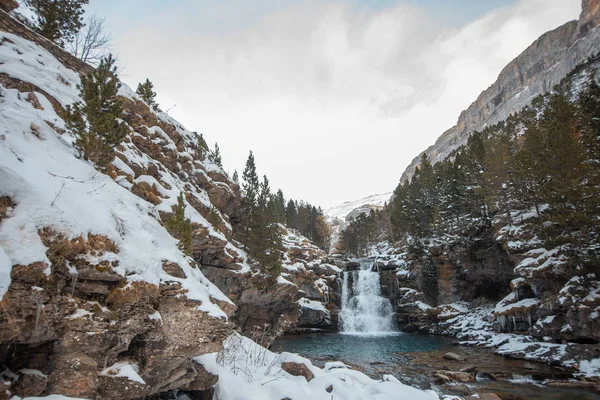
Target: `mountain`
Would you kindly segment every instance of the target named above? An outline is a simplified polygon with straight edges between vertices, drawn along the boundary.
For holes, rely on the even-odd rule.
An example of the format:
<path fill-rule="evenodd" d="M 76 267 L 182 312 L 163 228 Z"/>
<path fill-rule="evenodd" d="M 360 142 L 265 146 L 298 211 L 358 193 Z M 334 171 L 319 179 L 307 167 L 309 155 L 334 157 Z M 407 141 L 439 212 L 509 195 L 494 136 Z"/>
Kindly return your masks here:
<path fill-rule="evenodd" d="M 337 220 L 346 221 L 348 217 L 353 218 L 357 216 L 356 212 L 360 210 L 369 210 L 372 208 L 379 208 L 389 201 L 393 193 L 388 193 L 371 195 L 361 199 L 353 201 L 348 201 L 336 206 L 324 210 L 324 214 L 329 221 L 333 221 Z"/>
<path fill-rule="evenodd" d="M 465 143 L 472 133 L 483 129 L 505 119 L 510 115 L 523 109 L 538 95 L 549 91 L 577 66 L 600 51 L 600 29 L 595 29 L 600 22 L 600 5 L 597 0 L 582 0 L 582 12 L 578 21 L 571 21 L 552 31 L 545 33 L 502 70 L 497 80 L 487 89 L 464 111 L 460 114 L 457 124 L 442 134 L 433 145 L 425 150 L 432 163 L 443 160 L 454 150 Z M 420 159 L 420 154 L 411 162 L 402 175 L 401 180 L 410 179 Z"/>
<path fill-rule="evenodd" d="M 371 210 L 375 209 L 375 210 L 383 208 L 384 204 L 389 203 L 393 193 L 388 193 L 371 195 L 358 200 L 345 202 L 337 206 L 324 210 L 327 221 L 330 225 L 332 231 L 330 244 L 333 251 L 338 242 L 341 231 L 346 227 L 348 222 L 355 218 L 362 213 L 368 214 Z"/>

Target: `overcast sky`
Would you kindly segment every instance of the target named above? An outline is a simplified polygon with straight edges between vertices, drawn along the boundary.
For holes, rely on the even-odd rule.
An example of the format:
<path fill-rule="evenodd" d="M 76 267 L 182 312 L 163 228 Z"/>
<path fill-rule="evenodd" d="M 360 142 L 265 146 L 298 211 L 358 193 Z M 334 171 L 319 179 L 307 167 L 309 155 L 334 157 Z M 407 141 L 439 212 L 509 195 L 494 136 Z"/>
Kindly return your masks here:
<path fill-rule="evenodd" d="M 133 88 L 148 76 L 153 81 L 160 106 L 191 130 L 202 132 L 211 146 L 218 141 L 223 157 L 223 166 L 228 172 L 242 171 L 249 151 L 253 149 L 259 174 L 267 174 L 273 189 L 281 188 L 287 197 L 300 198 L 325 208 L 373 194 L 393 191 L 407 164 L 456 122 L 460 112 L 494 81 L 503 67 L 545 32 L 579 16 L 581 0 L 342 0 L 338 1 L 268 0 L 92 0 L 89 8 L 105 16 L 123 72 L 122 79 Z"/>

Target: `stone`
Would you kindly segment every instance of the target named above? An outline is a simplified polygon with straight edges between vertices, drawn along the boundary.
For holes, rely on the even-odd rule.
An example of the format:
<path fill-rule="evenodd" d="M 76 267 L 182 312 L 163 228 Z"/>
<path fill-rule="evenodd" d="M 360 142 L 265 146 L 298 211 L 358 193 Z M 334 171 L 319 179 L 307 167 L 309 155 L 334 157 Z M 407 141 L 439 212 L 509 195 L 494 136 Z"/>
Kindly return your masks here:
<path fill-rule="evenodd" d="M 466 359 L 466 357 L 462 356 L 452 352 L 447 352 L 449 353 L 444 354 L 443 358 L 448 360 L 459 361 L 465 361 Z"/>
<path fill-rule="evenodd" d="M 174 277 L 183 279 L 187 278 L 182 268 L 178 265 L 176 263 L 165 261 L 164 263 L 163 261 L 162 269 L 168 274 Z"/>
<path fill-rule="evenodd" d="M 306 380 L 310 382 L 314 378 L 314 374 L 310 370 L 305 364 L 292 362 L 282 362 L 281 368 L 285 371 L 294 376 L 303 376 Z"/>
<path fill-rule="evenodd" d="M 460 372 L 464 372 L 468 373 L 475 374 L 478 372 L 478 368 L 475 366 L 466 366 L 468 367 L 464 367 L 459 370 Z"/>
<path fill-rule="evenodd" d="M 435 379 L 444 383 L 451 382 L 471 382 L 475 381 L 475 374 L 445 370 L 439 370 L 432 373 Z"/>
<path fill-rule="evenodd" d="M 4 10 L 5 12 L 9 12 L 17 8 L 18 8 L 19 4 L 14 0 L 0 0 L 0 9 Z"/>
<path fill-rule="evenodd" d="M 18 372 L 19 378 L 11 388 L 11 392 L 21 397 L 34 396 L 40 396 L 47 389 L 48 377 L 39 370 L 22 370 Z"/>
<path fill-rule="evenodd" d="M 495 394 L 491 393 L 481 393 L 483 394 L 478 394 L 465 397 L 464 400 L 502 400 L 500 397 Z"/>
<path fill-rule="evenodd" d="M 333 391 L 333 387 L 334 386 L 330 385 L 325 389 L 328 393 L 331 393 Z"/>

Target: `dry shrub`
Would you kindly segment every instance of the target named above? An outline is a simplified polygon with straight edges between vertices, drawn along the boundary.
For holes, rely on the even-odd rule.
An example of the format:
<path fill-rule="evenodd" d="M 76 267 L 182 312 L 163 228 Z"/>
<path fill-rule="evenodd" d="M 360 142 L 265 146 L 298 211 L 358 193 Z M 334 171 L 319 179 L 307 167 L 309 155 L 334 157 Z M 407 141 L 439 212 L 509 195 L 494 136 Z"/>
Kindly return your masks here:
<path fill-rule="evenodd" d="M 5 218 L 7 214 L 9 209 L 14 207 L 15 203 L 12 201 L 10 197 L 6 196 L 0 196 L 0 222 Z"/>
<path fill-rule="evenodd" d="M 122 287 L 118 287 L 110 291 L 107 297 L 107 304 L 114 307 L 139 303 L 147 303 L 157 306 L 160 293 L 158 286 L 145 282 L 138 281 L 126 285 Z"/>
<path fill-rule="evenodd" d="M 152 204 L 157 205 L 161 203 L 160 193 L 157 188 L 155 184 L 151 185 L 146 182 L 140 182 L 135 184 L 131 190 L 132 193 L 141 198 L 151 203 Z"/>
<path fill-rule="evenodd" d="M 43 109 L 43 108 L 39 102 L 38 98 L 37 97 L 34 93 L 35 92 L 29 92 L 26 98 L 27 101 L 32 104 L 35 109 Z"/>
<path fill-rule="evenodd" d="M 78 255 L 85 254 L 89 254 L 97 256 L 101 255 L 105 252 L 119 253 L 118 246 L 111 240 L 104 235 L 88 234 L 87 238 L 80 236 L 73 239 L 68 239 L 64 234 L 56 232 L 50 228 L 46 227 L 38 232 L 43 243 L 48 249 L 46 253 L 50 261 L 54 264 L 61 264 L 66 260 L 74 261 Z"/>

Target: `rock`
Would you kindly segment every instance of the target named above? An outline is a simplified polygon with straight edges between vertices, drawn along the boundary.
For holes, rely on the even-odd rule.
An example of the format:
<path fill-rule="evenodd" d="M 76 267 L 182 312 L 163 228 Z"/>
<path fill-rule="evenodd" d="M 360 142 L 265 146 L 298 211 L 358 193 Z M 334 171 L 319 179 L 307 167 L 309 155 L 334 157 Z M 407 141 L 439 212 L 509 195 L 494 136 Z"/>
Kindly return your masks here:
<path fill-rule="evenodd" d="M 475 381 L 475 374 L 445 370 L 437 370 L 439 371 L 434 371 L 433 375 L 436 380 L 444 383 L 453 382 L 471 382 Z"/>
<path fill-rule="evenodd" d="M 9 12 L 17 8 L 18 8 L 19 4 L 14 0 L 0 0 L 0 9 L 4 10 L 5 12 Z"/>
<path fill-rule="evenodd" d="M 329 386 L 325 389 L 328 393 L 331 393 L 333 390 L 333 386 L 331 385 Z"/>
<path fill-rule="evenodd" d="M 467 385 L 463 384 L 447 384 L 449 385 L 444 385 L 444 389 L 449 392 L 452 393 L 462 396 L 466 396 L 471 395 L 472 391 Z"/>
<path fill-rule="evenodd" d="M 170 275 L 177 278 L 185 279 L 187 277 L 186 276 L 182 268 L 178 265 L 177 264 L 172 262 L 164 261 L 162 267 L 165 272 Z"/>
<path fill-rule="evenodd" d="M 150 388 L 148 385 L 137 382 L 124 377 L 100 376 L 99 379 L 99 386 L 100 388 L 99 393 L 101 398 L 112 399 L 135 399 L 144 398 L 150 392 Z"/>
<path fill-rule="evenodd" d="M 469 366 L 462 368 L 458 371 L 463 372 L 474 374 L 475 374 L 478 372 L 478 368 L 475 366 Z"/>
<path fill-rule="evenodd" d="M 311 381 L 314 377 L 314 375 L 306 365 L 301 363 L 289 362 L 283 362 L 281 366 L 282 369 L 292 375 L 297 376 L 303 376 L 307 381 Z"/>
<path fill-rule="evenodd" d="M 448 360 L 459 361 L 465 361 L 466 359 L 466 357 L 462 356 L 452 352 L 447 352 L 449 353 L 444 354 L 443 358 Z"/>
<path fill-rule="evenodd" d="M 491 393 L 484 393 L 482 394 L 478 394 L 470 396 L 465 397 L 464 400 L 502 400 L 500 397 L 495 394 Z"/>
<path fill-rule="evenodd" d="M 512 374 L 510 374 L 502 372 L 491 372 L 490 371 L 489 376 L 491 380 L 506 381 L 512 379 Z"/>
<path fill-rule="evenodd" d="M 21 397 L 34 396 L 40 396 L 47 389 L 48 377 L 39 370 L 22 370 L 18 372 L 19 378 L 11 388 L 11 392 Z"/>
<path fill-rule="evenodd" d="M 202 265 L 201 269 L 204 275 L 234 302 L 237 307 L 237 311 L 234 318 L 244 334 L 248 336 L 252 335 L 256 326 L 262 330 L 266 324 L 269 328 L 272 335 L 291 330 L 296 326 L 301 315 L 300 307 L 297 302 L 299 289 L 295 285 L 279 283 L 275 280 L 246 274 L 242 274 L 224 269 Z"/>
<path fill-rule="evenodd" d="M 301 327 L 327 328 L 332 326 L 330 314 L 326 309 L 322 308 L 315 308 L 307 305 L 302 299 L 298 301 L 301 307 L 301 315 L 298 321 L 298 326 Z"/>
<path fill-rule="evenodd" d="M 594 381 L 584 381 L 580 380 L 576 381 L 571 380 L 567 381 L 562 381 L 550 380 L 545 382 L 546 386 L 564 389 L 572 389 L 588 391 L 592 391 L 600 394 L 600 382 Z"/>

